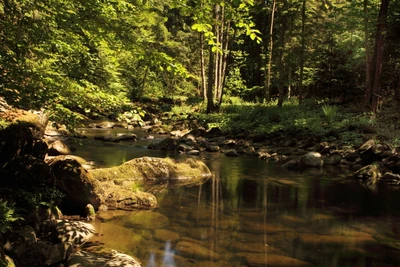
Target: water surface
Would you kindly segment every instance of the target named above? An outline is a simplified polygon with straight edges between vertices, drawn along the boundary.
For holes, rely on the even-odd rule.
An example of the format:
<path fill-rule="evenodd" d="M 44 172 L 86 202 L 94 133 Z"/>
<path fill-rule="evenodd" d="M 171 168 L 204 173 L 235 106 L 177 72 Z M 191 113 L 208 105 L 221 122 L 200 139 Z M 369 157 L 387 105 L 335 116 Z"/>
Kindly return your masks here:
<path fill-rule="evenodd" d="M 89 249 L 102 250 L 115 249 L 134 256 L 146 266 L 400 266 L 400 210 L 398 204 L 400 200 L 400 194 L 394 191 L 380 190 L 374 192 L 347 178 L 346 171 L 337 168 L 313 169 L 303 172 L 292 172 L 282 169 L 279 165 L 251 157 L 230 158 L 218 153 L 204 153 L 199 156 L 209 167 L 213 173 L 213 178 L 200 186 L 161 189 L 153 188 L 160 206 L 153 211 L 124 212 L 118 211 L 116 217 L 107 220 L 107 214 L 103 214 L 104 221 L 96 221 L 96 227 L 100 235 L 93 242 L 97 244 Z M 138 144 L 105 144 L 97 141 L 88 146 L 77 147 L 76 154 L 85 158 L 101 162 L 106 166 L 113 166 L 135 157 L 148 155 L 162 157 L 166 156 L 166 152 L 146 150 L 147 141 Z M 182 155 L 169 155 L 177 157 L 185 157 Z"/>

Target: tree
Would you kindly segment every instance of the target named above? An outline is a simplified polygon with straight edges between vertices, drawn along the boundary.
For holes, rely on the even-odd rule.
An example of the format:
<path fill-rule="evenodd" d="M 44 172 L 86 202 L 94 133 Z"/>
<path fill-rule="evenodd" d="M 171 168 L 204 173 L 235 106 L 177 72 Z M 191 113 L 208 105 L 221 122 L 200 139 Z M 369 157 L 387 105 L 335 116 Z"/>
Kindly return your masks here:
<path fill-rule="evenodd" d="M 374 54 L 373 58 L 374 62 L 372 70 L 373 70 L 371 77 L 371 93 L 369 97 L 371 106 L 371 111 L 375 114 L 377 114 L 378 110 L 379 101 L 381 97 L 380 78 L 382 70 L 383 57 L 384 39 L 387 26 L 387 19 L 389 3 L 389 0 L 381 0 L 380 8 L 378 17 L 376 33 L 375 42 Z"/>

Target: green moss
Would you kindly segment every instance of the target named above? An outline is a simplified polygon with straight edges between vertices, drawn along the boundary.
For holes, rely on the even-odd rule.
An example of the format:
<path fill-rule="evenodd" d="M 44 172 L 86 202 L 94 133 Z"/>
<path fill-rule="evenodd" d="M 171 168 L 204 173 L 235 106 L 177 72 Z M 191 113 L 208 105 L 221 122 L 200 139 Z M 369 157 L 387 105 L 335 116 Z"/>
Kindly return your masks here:
<path fill-rule="evenodd" d="M 201 161 L 193 159 L 187 159 L 183 161 L 179 161 L 168 158 L 158 158 L 145 157 L 134 159 L 116 167 L 90 170 L 90 172 L 94 177 L 100 181 L 114 181 L 114 183 L 119 184 L 130 189 L 136 186 L 134 181 L 145 181 L 149 180 L 154 181 L 175 180 L 196 181 L 211 176 L 211 173 L 207 166 Z"/>

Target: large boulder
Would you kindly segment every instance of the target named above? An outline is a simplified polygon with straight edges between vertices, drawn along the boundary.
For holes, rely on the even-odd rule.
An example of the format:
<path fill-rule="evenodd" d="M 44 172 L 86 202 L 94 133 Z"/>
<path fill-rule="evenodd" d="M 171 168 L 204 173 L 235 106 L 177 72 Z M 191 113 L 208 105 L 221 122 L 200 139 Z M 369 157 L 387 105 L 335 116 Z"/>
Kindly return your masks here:
<path fill-rule="evenodd" d="M 183 160 L 177 160 L 169 158 L 141 157 L 141 158 L 132 159 L 119 166 L 107 168 L 88 170 L 98 181 L 109 181 L 111 180 L 118 184 L 120 184 L 127 188 L 129 188 L 139 181 L 159 183 L 160 182 L 164 183 L 168 182 L 174 185 L 181 185 L 202 183 L 211 176 L 211 172 L 204 162 L 191 158 L 187 158 Z"/>
<path fill-rule="evenodd" d="M 56 179 L 56 185 L 59 190 L 66 195 L 63 205 L 63 209 L 70 213 L 81 214 L 82 216 L 86 206 L 90 204 L 97 210 L 103 204 L 102 208 L 131 210 L 134 209 L 154 209 L 157 205 L 157 200 L 153 194 L 144 192 L 136 191 L 134 183 L 118 181 L 119 176 L 111 173 L 109 179 L 98 180 L 89 172 L 75 159 L 67 156 L 57 156 L 48 161 Z"/>
<path fill-rule="evenodd" d="M 153 209 L 157 207 L 157 201 L 156 197 L 152 194 L 147 192 L 137 191 L 129 187 L 125 188 L 123 186 L 115 184 L 114 181 L 104 181 L 100 182 L 100 186 L 103 192 L 104 199 L 104 203 L 108 210 L 117 210 L 115 209 L 124 210 L 147 209 Z"/>
<path fill-rule="evenodd" d="M 64 204 L 68 209 L 75 208 L 83 211 L 86 205 L 90 204 L 97 209 L 104 201 L 102 192 L 99 181 L 97 181 L 77 160 L 61 157 L 55 157 L 48 162 L 56 179 L 56 186 L 66 196 Z"/>

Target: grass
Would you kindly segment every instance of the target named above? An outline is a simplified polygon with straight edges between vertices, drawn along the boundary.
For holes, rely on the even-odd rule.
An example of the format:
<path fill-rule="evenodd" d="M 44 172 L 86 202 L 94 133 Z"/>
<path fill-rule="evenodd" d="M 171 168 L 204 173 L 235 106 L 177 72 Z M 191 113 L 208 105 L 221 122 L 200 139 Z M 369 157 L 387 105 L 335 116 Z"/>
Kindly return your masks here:
<path fill-rule="evenodd" d="M 332 137 L 325 137 L 328 133 L 336 132 L 339 136 L 338 140 L 348 144 L 353 144 L 357 145 L 365 139 L 363 135 L 364 129 L 374 128 L 375 124 L 369 113 L 356 113 L 343 107 L 339 110 L 337 106 L 329 105 L 310 100 L 300 106 L 296 98 L 285 101 L 282 108 L 277 107 L 277 102 L 261 103 L 254 103 L 242 102 L 239 106 L 235 100 L 235 104 L 227 102 L 222 104 L 219 113 L 209 114 L 196 114 L 200 122 L 207 128 L 218 127 L 224 132 L 230 134 L 242 133 L 249 134 L 263 134 L 267 135 L 271 134 L 284 132 L 294 137 L 297 135 L 313 135 L 320 136 L 324 139 L 332 141 Z"/>

